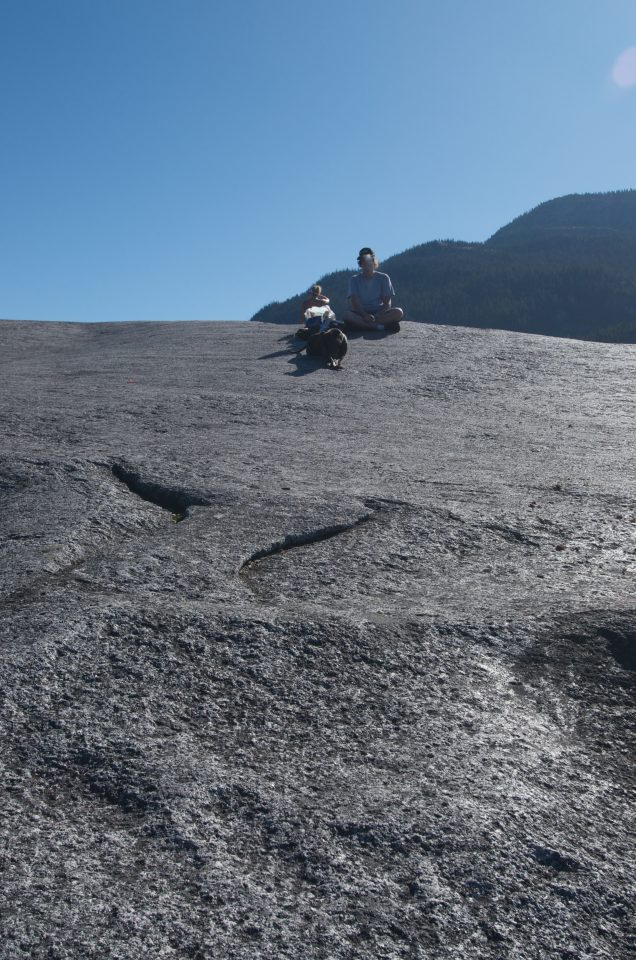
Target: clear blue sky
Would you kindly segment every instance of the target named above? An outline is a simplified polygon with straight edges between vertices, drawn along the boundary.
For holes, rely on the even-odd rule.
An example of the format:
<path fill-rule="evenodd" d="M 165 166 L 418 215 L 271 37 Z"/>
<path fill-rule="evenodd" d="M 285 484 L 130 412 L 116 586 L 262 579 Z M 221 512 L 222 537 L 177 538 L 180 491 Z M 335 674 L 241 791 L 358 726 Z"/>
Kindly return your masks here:
<path fill-rule="evenodd" d="M 636 69 L 629 49 L 636 46 L 635 0 L 373 0 L 324 0 L 316 4 L 279 0 L 0 0 L 0 317 L 76 321 L 247 319 L 263 304 L 296 293 L 330 270 L 354 266 L 358 248 L 370 244 L 381 258 L 434 238 L 483 240 L 504 223 L 542 201 L 568 193 L 636 187 Z"/>

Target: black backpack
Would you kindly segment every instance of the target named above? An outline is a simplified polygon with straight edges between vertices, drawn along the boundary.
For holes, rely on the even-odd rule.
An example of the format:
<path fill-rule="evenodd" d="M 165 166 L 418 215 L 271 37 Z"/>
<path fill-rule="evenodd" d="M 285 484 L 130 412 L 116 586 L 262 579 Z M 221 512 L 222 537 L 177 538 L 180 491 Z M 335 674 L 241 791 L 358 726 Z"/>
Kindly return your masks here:
<path fill-rule="evenodd" d="M 327 366 L 334 369 L 340 369 L 342 360 L 346 354 L 348 349 L 348 343 L 346 335 L 339 328 L 332 328 L 324 332 L 311 335 L 307 342 L 307 355 L 315 357 L 323 357 L 327 362 Z"/>

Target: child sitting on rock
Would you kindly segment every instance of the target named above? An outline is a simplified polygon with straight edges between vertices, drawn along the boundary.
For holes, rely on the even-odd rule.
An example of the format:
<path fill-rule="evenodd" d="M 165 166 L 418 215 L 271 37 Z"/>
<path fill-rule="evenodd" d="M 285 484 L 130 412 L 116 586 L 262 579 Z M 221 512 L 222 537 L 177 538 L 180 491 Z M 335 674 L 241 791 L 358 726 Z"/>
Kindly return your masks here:
<path fill-rule="evenodd" d="M 322 308 L 329 304 L 329 298 L 322 293 L 321 285 L 315 284 L 308 290 L 309 297 L 303 301 L 301 308 L 301 323 L 305 322 L 304 321 L 306 311 L 311 308 Z"/>
<path fill-rule="evenodd" d="M 329 306 L 329 298 L 322 293 L 322 288 L 316 284 L 310 288 L 310 297 L 302 303 L 302 321 L 304 325 L 295 335 L 300 339 L 307 340 L 311 335 L 324 331 L 337 324 L 336 316 Z"/>

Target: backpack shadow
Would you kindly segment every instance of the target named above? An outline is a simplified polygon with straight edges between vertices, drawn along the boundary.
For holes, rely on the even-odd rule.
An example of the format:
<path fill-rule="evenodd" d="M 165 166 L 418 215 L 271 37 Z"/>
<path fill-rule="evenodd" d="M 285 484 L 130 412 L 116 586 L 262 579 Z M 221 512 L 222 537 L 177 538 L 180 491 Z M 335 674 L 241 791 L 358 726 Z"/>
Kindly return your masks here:
<path fill-rule="evenodd" d="M 289 371 L 285 375 L 297 377 L 303 376 L 325 368 L 325 358 L 309 356 L 303 353 L 299 352 L 290 357 L 289 364 L 296 368 Z"/>
<path fill-rule="evenodd" d="M 290 351 L 289 348 L 285 348 L 260 356 L 256 359 L 260 360 L 276 358 L 284 356 L 289 355 Z"/>

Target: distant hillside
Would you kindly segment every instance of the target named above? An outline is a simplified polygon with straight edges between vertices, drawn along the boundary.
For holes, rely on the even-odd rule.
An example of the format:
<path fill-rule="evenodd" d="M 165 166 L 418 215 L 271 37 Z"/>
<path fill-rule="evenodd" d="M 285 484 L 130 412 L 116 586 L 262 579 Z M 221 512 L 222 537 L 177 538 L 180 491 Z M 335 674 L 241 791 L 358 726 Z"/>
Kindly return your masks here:
<path fill-rule="evenodd" d="M 636 190 L 625 190 L 610 193 L 598 194 L 574 194 L 545 202 L 517 218 L 494 234 L 488 243 L 506 242 L 515 237 L 526 237 L 533 231 L 547 231 L 551 230 L 601 232 L 621 232 L 636 235 Z"/>
<path fill-rule="evenodd" d="M 407 319 L 423 322 L 504 329 L 592 340 L 636 343 L 636 189 L 604 194 L 571 195 L 544 203 L 497 231 L 486 243 L 435 241 L 419 245 L 383 261 L 381 268 L 390 274 L 397 292 L 396 303 L 404 308 Z M 295 323 L 305 292 L 262 308 L 252 319 L 277 323 Z M 319 279 L 338 314 L 345 311 L 347 282 L 352 271 L 342 270 Z"/>

